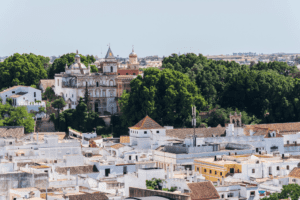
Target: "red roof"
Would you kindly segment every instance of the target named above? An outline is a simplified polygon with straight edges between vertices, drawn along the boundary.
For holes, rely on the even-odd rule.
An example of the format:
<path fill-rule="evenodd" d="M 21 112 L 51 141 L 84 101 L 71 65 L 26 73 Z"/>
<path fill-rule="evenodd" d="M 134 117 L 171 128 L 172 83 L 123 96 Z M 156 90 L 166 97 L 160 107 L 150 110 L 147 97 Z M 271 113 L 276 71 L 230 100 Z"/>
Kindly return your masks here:
<path fill-rule="evenodd" d="M 147 115 L 147 116 L 140 121 L 135 125 L 132 127 L 129 128 L 133 129 L 163 129 L 163 127 L 161 126 Z"/>

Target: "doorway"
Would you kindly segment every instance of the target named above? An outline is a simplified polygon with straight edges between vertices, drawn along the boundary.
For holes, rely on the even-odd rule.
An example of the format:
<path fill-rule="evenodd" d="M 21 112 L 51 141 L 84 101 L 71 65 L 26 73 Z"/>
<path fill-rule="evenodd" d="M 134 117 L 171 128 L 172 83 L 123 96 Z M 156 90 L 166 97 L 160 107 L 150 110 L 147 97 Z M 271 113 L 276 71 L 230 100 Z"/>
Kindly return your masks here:
<path fill-rule="evenodd" d="M 95 111 L 97 114 L 98 110 L 98 103 L 95 103 Z"/>
<path fill-rule="evenodd" d="M 110 169 L 108 168 L 109 169 L 105 169 L 105 176 L 108 177 L 110 173 Z"/>
<path fill-rule="evenodd" d="M 234 168 L 230 168 L 230 173 L 234 173 Z"/>

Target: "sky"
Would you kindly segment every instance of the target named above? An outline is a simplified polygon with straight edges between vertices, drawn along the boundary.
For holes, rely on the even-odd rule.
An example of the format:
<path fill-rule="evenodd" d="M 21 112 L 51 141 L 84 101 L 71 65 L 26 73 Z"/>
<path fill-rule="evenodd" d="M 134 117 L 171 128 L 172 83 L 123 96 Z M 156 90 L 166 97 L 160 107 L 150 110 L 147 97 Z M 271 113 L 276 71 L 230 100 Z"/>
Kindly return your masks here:
<path fill-rule="evenodd" d="M 300 53 L 300 0 L 165 0 L 53 0 L 49 1 L 33 0 L 0 0 L 0 56 L 7 56 L 17 53 L 32 53 L 45 56 L 62 55 L 67 53 L 74 52 L 78 49 L 79 53 L 84 55 L 91 54 L 101 57 L 105 56 L 109 43 L 115 56 L 127 57 L 132 50 L 132 46 L 139 57 L 154 55 L 163 56 L 168 56 L 174 53 L 183 53 L 192 52 L 198 54 L 209 55 L 230 54 L 237 52 L 276 53 L 280 52 L 291 53 Z"/>

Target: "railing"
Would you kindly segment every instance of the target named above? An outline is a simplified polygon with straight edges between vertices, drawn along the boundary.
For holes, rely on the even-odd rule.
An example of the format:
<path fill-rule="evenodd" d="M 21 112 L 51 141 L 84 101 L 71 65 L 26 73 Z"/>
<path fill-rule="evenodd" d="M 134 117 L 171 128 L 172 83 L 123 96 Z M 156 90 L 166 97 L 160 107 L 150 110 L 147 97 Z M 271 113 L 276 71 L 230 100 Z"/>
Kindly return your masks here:
<path fill-rule="evenodd" d="M 17 103 L 16 106 L 45 106 L 45 102 L 38 103 L 36 102 L 20 102 L 22 103 Z"/>

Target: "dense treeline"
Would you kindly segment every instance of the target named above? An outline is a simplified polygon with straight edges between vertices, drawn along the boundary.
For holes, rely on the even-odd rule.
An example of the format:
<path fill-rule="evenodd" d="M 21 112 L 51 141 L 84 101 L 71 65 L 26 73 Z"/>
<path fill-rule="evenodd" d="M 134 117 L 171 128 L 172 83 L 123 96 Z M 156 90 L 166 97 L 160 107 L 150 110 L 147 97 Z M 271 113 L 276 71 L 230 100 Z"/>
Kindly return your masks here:
<path fill-rule="evenodd" d="M 45 64 L 49 63 L 49 58 L 38 55 L 32 54 L 33 53 L 27 54 L 21 54 L 15 53 L 15 54 L 5 59 L 4 62 L 0 62 L 0 89 L 2 89 L 17 85 L 24 85 L 29 86 L 38 84 L 40 79 L 47 79 L 47 72 L 44 67 L 44 63 Z"/>
<path fill-rule="evenodd" d="M 218 105 L 225 109 L 238 109 L 245 112 L 254 119 L 258 118 L 261 122 L 268 123 L 288 122 L 300 120 L 299 111 L 300 111 L 299 94 L 299 79 L 292 78 L 289 74 L 298 72 L 297 68 L 289 66 L 285 63 L 276 61 L 267 63 L 260 62 L 250 67 L 245 65 L 240 65 L 234 61 L 230 62 L 224 61 L 216 61 L 210 60 L 200 54 L 198 56 L 194 54 L 180 55 L 173 54 L 172 56 L 164 58 L 162 67 L 179 71 L 188 75 L 191 81 L 194 81 L 199 88 L 203 96 L 208 103 L 207 109 L 200 109 L 203 111 L 216 107 Z"/>
<path fill-rule="evenodd" d="M 124 92 L 119 101 L 122 113 L 122 126 L 127 127 L 132 126 L 147 115 L 149 116 L 162 125 L 171 125 L 177 127 L 181 127 L 186 125 L 187 119 L 189 119 L 191 105 L 195 104 L 199 110 L 203 110 L 207 105 L 207 103 L 201 94 L 195 82 L 191 81 L 187 75 L 177 71 L 169 69 L 160 70 L 156 68 L 149 68 L 144 71 L 144 77 L 139 76 L 131 81 L 130 85 L 131 89 L 130 93 Z"/>

